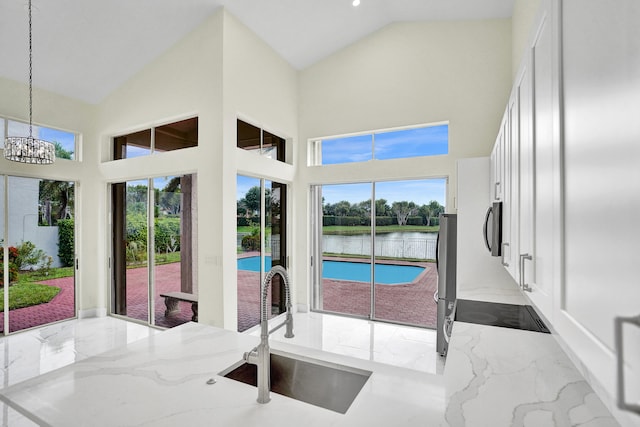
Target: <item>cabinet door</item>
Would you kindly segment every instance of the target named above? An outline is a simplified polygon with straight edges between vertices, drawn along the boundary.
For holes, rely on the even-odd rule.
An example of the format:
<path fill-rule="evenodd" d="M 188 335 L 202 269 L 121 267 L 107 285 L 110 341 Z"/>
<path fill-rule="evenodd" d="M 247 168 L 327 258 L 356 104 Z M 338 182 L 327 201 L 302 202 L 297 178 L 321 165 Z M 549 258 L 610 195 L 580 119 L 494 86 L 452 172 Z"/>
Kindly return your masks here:
<path fill-rule="evenodd" d="M 558 103 L 557 86 L 558 82 L 556 37 L 551 12 L 551 2 L 543 2 L 542 11 L 531 49 L 531 66 L 533 86 L 533 148 L 534 152 L 533 213 L 533 232 L 532 265 L 528 265 L 528 259 L 523 259 L 524 271 L 529 274 L 531 292 L 529 297 L 547 318 L 552 320 L 553 314 L 554 289 L 558 281 L 559 262 L 560 210 L 559 134 L 557 127 Z"/>
<path fill-rule="evenodd" d="M 519 244 L 519 164 L 518 150 L 519 142 L 519 111 L 517 90 L 514 90 L 508 104 L 507 112 L 505 132 L 507 136 L 505 140 L 505 158 L 504 162 L 505 166 L 504 170 L 505 176 L 505 191 L 503 209 L 503 264 L 512 277 L 517 281 L 519 272 L 518 264 Z"/>
<path fill-rule="evenodd" d="M 640 99 L 640 6 L 639 0 L 616 0 L 615 7 L 605 0 L 564 0 L 563 5 L 564 144 L 565 196 L 565 290 L 559 329 L 570 346 L 578 348 L 582 363 L 612 396 L 616 396 L 614 325 L 615 316 L 640 316 L 640 264 L 639 260 L 640 216 Z M 637 329 L 627 324 L 624 353 L 627 401 L 640 403 L 640 334 Z M 629 414 L 628 424 L 623 423 L 623 414 L 620 419 L 622 425 L 640 425 L 640 415 Z"/>
<path fill-rule="evenodd" d="M 533 120 L 533 107 L 532 78 L 530 68 L 530 58 L 527 58 L 516 81 L 515 91 L 518 108 L 518 136 L 517 147 L 519 163 L 518 201 L 519 199 L 518 257 L 516 271 L 519 285 L 527 290 L 533 282 L 532 260 L 535 254 L 534 245 L 534 150 L 532 124 Z"/>

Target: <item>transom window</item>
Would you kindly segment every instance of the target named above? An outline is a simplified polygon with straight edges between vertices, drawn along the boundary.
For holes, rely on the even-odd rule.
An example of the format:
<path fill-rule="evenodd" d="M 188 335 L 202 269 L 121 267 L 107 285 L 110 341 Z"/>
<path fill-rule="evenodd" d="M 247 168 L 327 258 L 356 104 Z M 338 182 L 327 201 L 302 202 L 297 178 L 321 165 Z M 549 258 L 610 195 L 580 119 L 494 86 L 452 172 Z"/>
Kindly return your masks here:
<path fill-rule="evenodd" d="M 145 156 L 154 153 L 178 150 L 198 146 L 198 117 L 188 119 L 120 136 L 113 138 L 113 160 L 117 160 Z"/>
<path fill-rule="evenodd" d="M 32 132 L 33 137 L 54 143 L 55 149 L 56 159 L 61 159 L 76 160 L 77 145 L 79 140 L 78 135 L 74 133 L 42 126 L 32 125 Z M 0 148 L 4 148 L 4 141 L 7 136 L 29 137 L 29 124 L 22 122 L 0 117 L 0 135 L 2 138 L 0 142 Z"/>
<path fill-rule="evenodd" d="M 285 151 L 286 143 L 285 139 L 258 127 L 238 119 L 237 122 L 237 147 L 249 151 L 253 151 L 261 155 L 278 161 L 285 162 L 286 158 Z"/>
<path fill-rule="evenodd" d="M 363 162 L 371 160 L 384 160 L 427 156 L 444 155 L 448 154 L 449 123 L 439 123 L 415 127 L 387 130 L 355 135 L 317 139 L 311 141 L 311 148 L 310 165 L 325 165 Z"/>

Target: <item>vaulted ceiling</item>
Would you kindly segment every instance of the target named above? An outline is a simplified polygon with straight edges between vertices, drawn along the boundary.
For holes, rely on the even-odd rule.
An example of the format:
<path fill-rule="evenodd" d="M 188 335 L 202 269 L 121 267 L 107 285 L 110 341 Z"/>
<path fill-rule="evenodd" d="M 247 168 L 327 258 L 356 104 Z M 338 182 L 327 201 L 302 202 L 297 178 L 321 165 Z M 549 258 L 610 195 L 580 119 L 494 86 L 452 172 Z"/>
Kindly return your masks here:
<path fill-rule="evenodd" d="M 514 0 L 362 0 L 358 7 L 352 6 L 352 0 L 33 0 L 33 20 L 34 86 L 91 103 L 98 103 L 147 64 L 195 28 L 220 7 L 224 7 L 251 29 L 295 68 L 303 69 L 346 46 L 393 22 L 432 20 L 465 20 L 507 18 L 511 16 Z M 28 33 L 27 0 L 0 0 L 0 76 L 26 83 L 28 74 Z"/>

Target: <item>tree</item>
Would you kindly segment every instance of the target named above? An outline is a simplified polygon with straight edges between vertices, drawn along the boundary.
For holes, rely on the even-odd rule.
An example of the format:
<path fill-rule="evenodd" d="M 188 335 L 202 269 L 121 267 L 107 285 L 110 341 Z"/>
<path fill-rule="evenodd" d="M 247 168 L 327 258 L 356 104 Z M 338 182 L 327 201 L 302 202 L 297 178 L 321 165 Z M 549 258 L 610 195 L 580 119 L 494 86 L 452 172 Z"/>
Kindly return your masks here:
<path fill-rule="evenodd" d="M 334 205 L 334 215 L 337 216 L 348 216 L 351 210 L 351 204 L 347 201 L 340 201 Z"/>
<path fill-rule="evenodd" d="M 58 220 L 72 218 L 72 210 L 74 202 L 74 187 L 73 183 L 62 181 L 41 180 L 39 183 L 39 224 L 47 226 L 56 225 Z"/>
<path fill-rule="evenodd" d="M 402 226 L 406 225 L 408 220 L 409 216 L 413 215 L 417 210 L 417 208 L 414 202 L 400 201 L 402 202 L 394 202 L 391 209 L 396 216 L 399 225 Z"/>
<path fill-rule="evenodd" d="M 72 159 L 73 151 L 66 150 L 59 142 L 55 141 L 53 142 L 55 149 L 55 154 L 57 158 L 63 159 L 67 159 L 71 160 Z"/>
<path fill-rule="evenodd" d="M 260 195 L 261 193 L 260 186 L 254 186 L 249 189 L 245 195 L 245 197 L 237 201 L 237 212 L 245 212 L 245 215 L 248 217 L 255 215 L 259 215 L 261 210 L 261 200 Z M 265 202 L 267 210 L 271 204 L 271 189 L 265 189 Z"/>
<path fill-rule="evenodd" d="M 427 215 L 426 218 L 426 225 L 431 225 L 431 218 L 438 218 L 441 213 L 444 213 L 445 209 L 439 202 L 433 200 L 427 205 L 425 205 L 426 209 L 425 210 Z"/>
<path fill-rule="evenodd" d="M 386 199 L 376 199 L 376 216 L 391 216 L 392 214 L 391 209 L 388 204 Z"/>

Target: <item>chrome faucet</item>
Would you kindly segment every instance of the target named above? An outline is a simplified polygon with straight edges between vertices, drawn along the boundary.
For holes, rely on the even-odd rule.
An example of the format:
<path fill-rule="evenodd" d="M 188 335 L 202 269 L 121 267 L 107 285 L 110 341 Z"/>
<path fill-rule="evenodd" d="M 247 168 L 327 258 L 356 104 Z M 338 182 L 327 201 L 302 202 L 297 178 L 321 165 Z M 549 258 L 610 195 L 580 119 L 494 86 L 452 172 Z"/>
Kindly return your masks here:
<path fill-rule="evenodd" d="M 286 325 L 285 338 L 291 338 L 294 336 L 293 331 L 292 307 L 290 293 L 290 288 L 288 274 L 285 268 L 277 264 L 268 272 L 263 281 L 261 287 L 261 299 L 260 314 L 261 336 L 260 344 L 249 352 L 244 353 L 243 359 L 249 364 L 253 364 L 257 366 L 257 378 L 258 396 L 257 401 L 260 403 L 268 403 L 270 400 L 270 351 L 268 339 L 270 334 Z M 275 274 L 279 274 L 282 278 L 285 287 L 286 301 L 286 318 L 284 322 L 270 330 L 268 328 L 267 305 L 267 295 L 271 280 Z"/>

